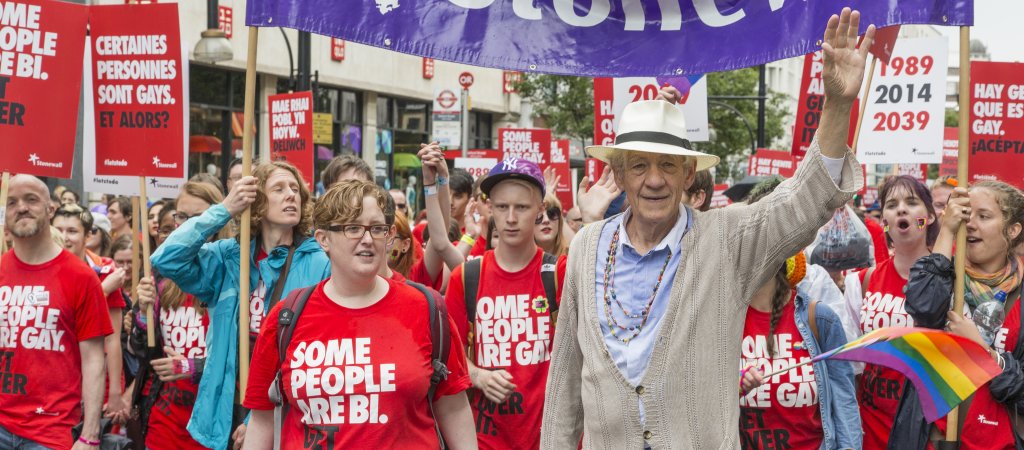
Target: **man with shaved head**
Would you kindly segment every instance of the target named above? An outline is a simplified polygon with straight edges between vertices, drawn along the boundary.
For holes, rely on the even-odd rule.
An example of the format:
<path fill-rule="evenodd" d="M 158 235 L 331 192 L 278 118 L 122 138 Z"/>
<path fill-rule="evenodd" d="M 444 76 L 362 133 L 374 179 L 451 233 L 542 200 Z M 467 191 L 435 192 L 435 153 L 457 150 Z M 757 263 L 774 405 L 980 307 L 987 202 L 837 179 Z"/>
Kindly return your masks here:
<path fill-rule="evenodd" d="M 51 240 L 50 220 L 54 213 L 46 185 L 36 178 L 28 175 L 17 175 L 11 179 L 5 214 L 6 223 L 15 247 L 0 259 L 0 381 L 0 448 L 44 448 L 81 450 L 98 448 L 100 441 L 100 417 L 104 384 L 104 362 L 103 339 L 112 329 L 99 279 L 84 262 Z M 84 420 L 82 435 L 74 442 L 70 428 Z"/>

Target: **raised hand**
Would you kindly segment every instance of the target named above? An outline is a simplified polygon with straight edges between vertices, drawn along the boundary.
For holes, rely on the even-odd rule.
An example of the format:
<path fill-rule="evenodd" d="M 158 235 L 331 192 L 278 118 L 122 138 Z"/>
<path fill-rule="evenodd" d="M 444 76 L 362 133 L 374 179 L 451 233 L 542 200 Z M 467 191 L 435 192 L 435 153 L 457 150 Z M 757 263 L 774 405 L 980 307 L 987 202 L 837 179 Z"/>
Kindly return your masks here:
<path fill-rule="evenodd" d="M 584 225 L 602 220 L 606 211 L 612 202 L 622 192 L 615 182 L 613 172 L 610 166 L 606 166 L 600 178 L 596 181 L 594 185 L 588 188 L 589 181 L 589 177 L 584 177 L 579 186 L 577 197 L 577 204 L 580 210 Z"/>
<path fill-rule="evenodd" d="M 658 98 L 667 101 L 672 104 L 676 104 L 681 98 L 681 93 L 674 87 L 667 83 L 659 89 Z"/>
<path fill-rule="evenodd" d="M 843 9 L 840 15 L 832 15 L 827 24 L 822 45 L 824 64 L 823 77 L 826 99 L 830 101 L 844 101 L 852 104 L 861 89 L 868 51 L 874 40 L 875 26 L 870 24 L 865 33 L 865 37 L 859 48 L 857 48 L 860 19 L 860 13 L 847 7 Z"/>
<path fill-rule="evenodd" d="M 557 173 L 553 166 L 550 166 L 543 171 L 543 175 L 547 192 L 544 194 L 549 194 L 555 192 L 560 181 L 560 177 Z"/>
<path fill-rule="evenodd" d="M 417 155 L 420 159 L 422 164 L 423 182 L 425 186 L 431 185 L 435 183 L 438 176 L 447 177 L 448 173 L 447 166 L 444 159 L 444 154 L 437 142 L 432 142 L 429 144 L 420 144 L 420 149 Z"/>

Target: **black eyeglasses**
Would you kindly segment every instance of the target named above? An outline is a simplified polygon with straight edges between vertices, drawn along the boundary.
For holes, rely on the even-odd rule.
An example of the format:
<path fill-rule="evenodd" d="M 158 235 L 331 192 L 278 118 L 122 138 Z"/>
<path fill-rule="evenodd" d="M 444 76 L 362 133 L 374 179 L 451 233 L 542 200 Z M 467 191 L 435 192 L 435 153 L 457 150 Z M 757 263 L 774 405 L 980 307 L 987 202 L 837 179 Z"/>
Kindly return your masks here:
<path fill-rule="evenodd" d="M 553 206 L 548 208 L 547 208 L 545 212 L 547 216 L 550 221 L 558 221 L 561 217 L 562 211 L 557 207 Z"/>
<path fill-rule="evenodd" d="M 390 233 L 391 226 L 382 224 L 374 225 L 346 224 L 334 224 L 324 228 L 328 231 L 337 232 L 343 232 L 345 236 L 350 239 L 362 239 L 366 232 L 369 232 L 372 238 L 378 240 L 386 238 Z"/>

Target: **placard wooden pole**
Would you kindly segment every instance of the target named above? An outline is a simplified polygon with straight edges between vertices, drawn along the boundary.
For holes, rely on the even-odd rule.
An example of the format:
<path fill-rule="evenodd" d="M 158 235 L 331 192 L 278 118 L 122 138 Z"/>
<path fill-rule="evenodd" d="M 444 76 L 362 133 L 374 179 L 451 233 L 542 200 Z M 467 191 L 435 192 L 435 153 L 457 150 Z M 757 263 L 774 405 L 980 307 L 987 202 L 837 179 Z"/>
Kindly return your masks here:
<path fill-rule="evenodd" d="M 0 197 L 0 209 L 6 215 L 6 206 L 9 193 L 10 176 L 10 172 L 4 170 L 0 179 Z M 6 242 L 5 221 L 5 217 L 0 217 L 0 254 L 7 252 Z"/>
<path fill-rule="evenodd" d="M 959 85 L 959 133 L 957 179 L 959 186 L 967 188 L 968 184 L 969 131 L 968 127 L 970 107 L 970 58 L 969 54 L 970 40 L 970 27 L 963 25 L 960 29 L 960 62 Z M 956 235 L 956 250 L 954 254 L 954 262 L 955 274 L 953 311 L 960 314 L 963 310 L 965 290 L 965 262 L 967 248 L 966 237 L 966 224 L 961 224 Z M 946 441 L 958 441 L 958 408 L 953 408 L 947 417 Z"/>
<path fill-rule="evenodd" d="M 861 129 L 867 105 L 877 61 L 877 57 L 873 56 L 868 74 L 868 75 L 861 98 L 861 103 L 853 140 L 852 149 L 853 154 L 856 155 L 858 146 Z"/>
<path fill-rule="evenodd" d="M 138 230 L 141 223 L 140 218 L 140 201 L 138 195 L 131 198 L 133 212 L 132 219 L 134 225 L 131 236 L 132 242 L 132 256 L 131 277 L 132 287 L 131 296 L 134 301 L 138 302 L 138 287 L 140 279 L 140 254 L 141 250 Z"/>
<path fill-rule="evenodd" d="M 238 386 L 240 400 L 245 398 L 249 367 L 249 329 L 250 325 L 249 312 L 250 288 L 249 284 L 250 270 L 250 246 L 251 208 L 246 208 L 242 214 L 240 222 L 240 260 L 239 313 L 239 344 L 238 348 L 239 368 Z M 244 100 L 243 111 L 242 176 L 250 176 L 252 171 L 253 139 L 254 112 L 255 104 L 258 27 L 249 27 Z"/>
<path fill-rule="evenodd" d="M 143 276 L 150 280 L 152 275 L 152 268 L 150 258 L 150 250 L 148 234 L 141 239 L 135 238 L 141 241 L 142 253 L 141 258 L 143 266 Z M 146 309 L 147 339 L 147 347 L 152 348 L 156 346 L 153 304 Z M 146 181 L 145 176 L 139 176 L 139 217 L 148 217 L 147 204 Z M 137 235 L 139 227 L 133 227 L 132 234 Z"/>

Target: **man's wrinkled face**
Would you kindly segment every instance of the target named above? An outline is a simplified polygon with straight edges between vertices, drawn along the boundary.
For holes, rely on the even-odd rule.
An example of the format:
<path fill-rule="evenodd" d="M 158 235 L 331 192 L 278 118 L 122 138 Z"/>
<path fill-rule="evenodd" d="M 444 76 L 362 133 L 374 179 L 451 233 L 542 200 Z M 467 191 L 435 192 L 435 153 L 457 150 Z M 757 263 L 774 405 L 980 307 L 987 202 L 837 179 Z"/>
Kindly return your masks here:
<path fill-rule="evenodd" d="M 683 156 L 633 151 L 627 151 L 623 158 L 621 169 L 615 172 L 616 183 L 625 191 L 627 200 L 635 217 L 645 222 L 658 222 L 675 219 L 678 215 L 680 204 L 687 189 L 694 181 L 696 161 Z"/>

